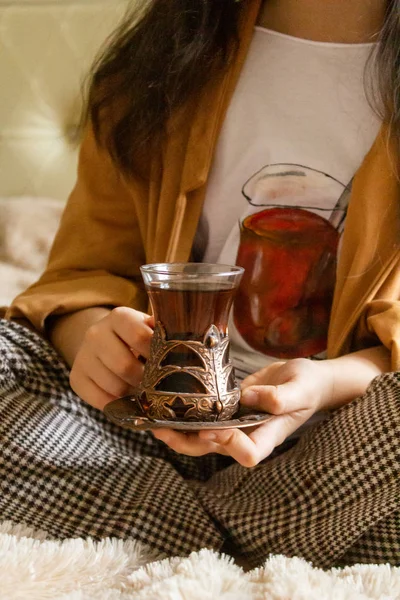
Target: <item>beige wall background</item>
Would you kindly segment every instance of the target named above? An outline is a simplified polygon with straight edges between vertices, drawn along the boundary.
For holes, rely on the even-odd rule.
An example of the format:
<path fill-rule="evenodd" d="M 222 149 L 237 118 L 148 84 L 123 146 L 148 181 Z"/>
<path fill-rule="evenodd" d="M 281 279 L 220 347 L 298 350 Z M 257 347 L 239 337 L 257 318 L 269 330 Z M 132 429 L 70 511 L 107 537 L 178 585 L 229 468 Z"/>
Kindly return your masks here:
<path fill-rule="evenodd" d="M 93 58 L 134 0 L 0 0 L 0 197 L 30 196 L 66 199 L 75 181 L 77 156 L 77 128 L 81 106 L 81 86 Z"/>

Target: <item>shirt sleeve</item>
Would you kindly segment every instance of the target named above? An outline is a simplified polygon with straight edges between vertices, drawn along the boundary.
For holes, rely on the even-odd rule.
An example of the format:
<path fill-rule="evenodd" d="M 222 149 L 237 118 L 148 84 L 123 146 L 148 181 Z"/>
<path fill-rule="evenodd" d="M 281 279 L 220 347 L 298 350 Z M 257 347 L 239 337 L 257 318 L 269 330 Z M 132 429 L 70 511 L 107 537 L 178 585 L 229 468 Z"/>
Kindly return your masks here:
<path fill-rule="evenodd" d="M 374 332 L 384 346 L 385 346 L 391 351 L 391 363 L 393 371 L 400 370 L 400 301 L 375 300 L 370 305 L 368 309 L 368 315 L 367 319 L 368 329 Z"/>
<path fill-rule="evenodd" d="M 357 348 L 367 347 L 381 343 L 391 352 L 391 367 L 393 371 L 400 370 L 400 267 L 399 261 L 395 261 L 380 288 L 376 290 L 375 296 L 366 305 L 355 330 L 355 336 L 357 340 Z"/>
<path fill-rule="evenodd" d="M 114 165 L 107 151 L 97 143 L 91 127 L 89 127 L 80 149 L 77 181 L 66 205 L 56 237 L 51 250 L 47 267 L 40 279 L 17 297 L 6 312 L 6 318 L 26 319 L 39 331 L 44 331 L 46 319 L 50 316 L 63 315 L 94 306 L 129 306 L 144 310 L 147 304 L 141 281 L 139 266 L 145 262 L 144 248 L 146 197 L 149 183 L 140 175 L 132 175 L 129 185 Z M 137 207 L 142 207 L 142 214 L 138 215 Z"/>

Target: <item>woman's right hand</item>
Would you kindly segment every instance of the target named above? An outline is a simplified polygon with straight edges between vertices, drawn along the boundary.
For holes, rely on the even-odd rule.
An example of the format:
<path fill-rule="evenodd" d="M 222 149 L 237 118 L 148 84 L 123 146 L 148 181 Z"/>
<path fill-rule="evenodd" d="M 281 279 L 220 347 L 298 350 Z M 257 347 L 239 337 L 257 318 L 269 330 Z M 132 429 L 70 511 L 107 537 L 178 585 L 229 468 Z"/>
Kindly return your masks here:
<path fill-rule="evenodd" d="M 132 393 L 133 389 L 140 383 L 143 373 L 143 358 L 148 359 L 154 323 L 153 318 L 149 315 L 127 307 L 118 307 L 88 328 L 73 363 L 70 375 L 70 383 L 72 388 L 79 397 L 93 406 L 101 410 L 110 402 L 119 397 Z"/>

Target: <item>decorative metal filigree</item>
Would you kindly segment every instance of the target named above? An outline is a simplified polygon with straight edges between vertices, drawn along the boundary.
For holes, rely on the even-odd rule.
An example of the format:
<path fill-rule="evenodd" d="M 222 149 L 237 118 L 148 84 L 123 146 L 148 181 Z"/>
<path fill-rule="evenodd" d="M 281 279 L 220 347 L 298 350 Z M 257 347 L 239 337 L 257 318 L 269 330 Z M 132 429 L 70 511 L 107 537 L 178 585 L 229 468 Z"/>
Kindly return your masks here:
<path fill-rule="evenodd" d="M 221 334 L 215 325 L 210 326 L 204 337 L 203 342 L 186 340 L 167 340 L 165 330 L 161 322 L 157 321 L 151 345 L 150 357 L 145 366 L 143 380 L 136 394 L 137 399 L 146 415 L 152 419 L 184 421 L 215 421 L 231 419 L 239 407 L 240 392 L 234 377 L 233 366 L 229 359 L 229 338 Z M 196 366 L 173 364 L 174 351 L 187 350 L 191 357 L 196 357 Z M 171 375 L 178 376 L 174 378 L 173 390 L 168 389 Z"/>

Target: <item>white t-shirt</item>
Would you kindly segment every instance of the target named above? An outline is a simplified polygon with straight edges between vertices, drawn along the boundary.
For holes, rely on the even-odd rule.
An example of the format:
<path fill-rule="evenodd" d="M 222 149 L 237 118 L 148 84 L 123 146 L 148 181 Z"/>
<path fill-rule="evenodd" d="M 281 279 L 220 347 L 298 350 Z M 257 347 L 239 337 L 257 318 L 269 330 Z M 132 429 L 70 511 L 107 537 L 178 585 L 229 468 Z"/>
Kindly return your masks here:
<path fill-rule="evenodd" d="M 336 269 L 336 256 L 344 224 L 351 180 L 377 135 L 380 122 L 369 105 L 364 90 L 364 74 L 366 62 L 373 48 L 372 44 L 344 44 L 312 42 L 256 27 L 247 59 L 229 108 L 217 146 L 203 211 L 195 241 L 195 256 L 204 262 L 239 264 L 245 267 L 245 273 L 235 302 L 229 329 L 232 346 L 231 355 L 239 379 L 278 358 L 285 359 L 301 356 L 320 356 L 326 347 L 326 335 Z"/>

